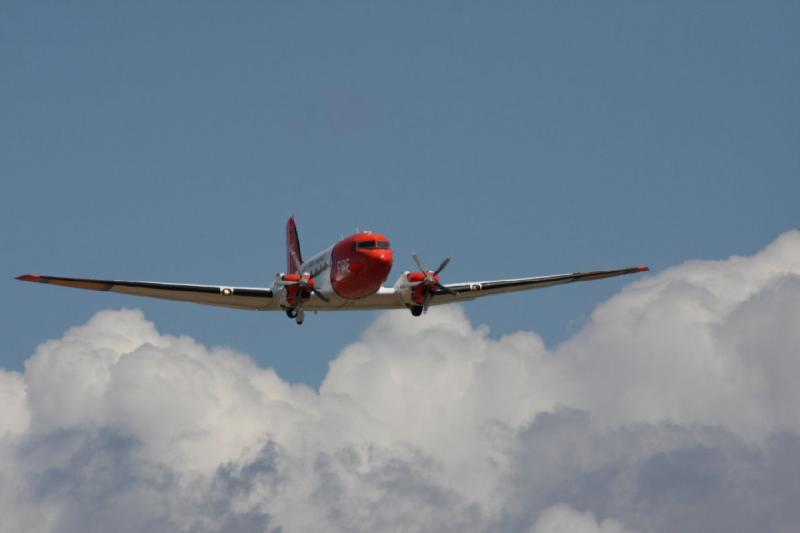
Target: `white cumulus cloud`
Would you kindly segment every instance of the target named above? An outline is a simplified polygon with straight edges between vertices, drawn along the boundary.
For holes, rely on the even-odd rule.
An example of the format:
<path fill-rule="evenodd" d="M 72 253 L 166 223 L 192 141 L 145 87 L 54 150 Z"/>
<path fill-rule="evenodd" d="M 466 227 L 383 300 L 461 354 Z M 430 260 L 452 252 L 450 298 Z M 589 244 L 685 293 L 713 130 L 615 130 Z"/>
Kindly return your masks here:
<path fill-rule="evenodd" d="M 800 231 L 789 232 L 752 257 L 689 262 L 634 282 L 595 310 L 589 322 L 568 341 L 549 349 L 533 331 L 493 338 L 486 326 L 473 326 L 459 307 L 435 308 L 421 320 L 403 312 L 380 313 L 361 338 L 336 356 L 319 391 L 285 382 L 271 369 L 259 368 L 249 357 L 226 348 L 208 348 L 187 337 L 164 335 L 137 310 L 103 311 L 58 339 L 43 343 L 26 363 L 24 373 L 0 371 L 0 531 L 80 532 L 97 531 L 537 531 L 794 531 L 800 528 L 800 388 Z"/>
<path fill-rule="evenodd" d="M 531 533 L 631 533 L 618 522 L 612 519 L 607 519 L 598 524 L 592 513 L 580 513 L 562 503 L 544 510 L 532 528 Z"/>

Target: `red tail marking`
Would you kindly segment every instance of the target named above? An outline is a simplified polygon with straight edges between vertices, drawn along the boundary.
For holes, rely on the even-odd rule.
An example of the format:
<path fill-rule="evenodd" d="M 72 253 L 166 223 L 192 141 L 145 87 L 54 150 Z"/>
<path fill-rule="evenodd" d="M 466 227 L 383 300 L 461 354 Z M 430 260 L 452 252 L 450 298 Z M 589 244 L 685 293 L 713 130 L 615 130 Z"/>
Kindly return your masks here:
<path fill-rule="evenodd" d="M 302 264 L 303 261 L 300 249 L 300 245 L 295 222 L 294 216 L 291 216 L 287 222 L 286 229 L 287 266 L 287 273 L 296 273 L 297 269 L 292 258 L 292 252 L 294 252 L 298 261 Z"/>

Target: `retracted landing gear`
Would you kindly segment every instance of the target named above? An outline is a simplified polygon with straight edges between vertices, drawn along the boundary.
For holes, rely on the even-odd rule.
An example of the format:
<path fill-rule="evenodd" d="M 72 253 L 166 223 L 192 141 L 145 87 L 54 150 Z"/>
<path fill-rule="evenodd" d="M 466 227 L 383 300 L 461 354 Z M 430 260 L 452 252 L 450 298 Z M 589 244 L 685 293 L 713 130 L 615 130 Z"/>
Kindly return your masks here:
<path fill-rule="evenodd" d="M 286 309 L 286 314 L 290 319 L 294 319 L 298 325 L 302 324 L 304 320 L 304 311 L 300 308 L 295 307 Z"/>

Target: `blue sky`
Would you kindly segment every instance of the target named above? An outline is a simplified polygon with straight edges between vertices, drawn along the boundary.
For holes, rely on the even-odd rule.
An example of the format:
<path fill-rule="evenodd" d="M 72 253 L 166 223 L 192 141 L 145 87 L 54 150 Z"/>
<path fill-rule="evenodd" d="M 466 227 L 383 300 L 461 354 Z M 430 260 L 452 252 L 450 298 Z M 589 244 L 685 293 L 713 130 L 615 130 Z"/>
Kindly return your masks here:
<path fill-rule="evenodd" d="M 647 263 L 656 270 L 690 259 L 753 253 L 784 231 L 798 226 L 797 199 L 800 195 L 800 6 L 795 2 L 470 3 L 450 2 L 433 5 L 294 3 L 131 3 L 126 5 L 5 2 L 0 10 L 0 177 L 1 328 L 6 342 L 0 366 L 18 370 L 37 345 L 106 308 L 138 307 L 166 333 L 187 334 L 208 345 L 226 345 L 244 351 L 289 380 L 317 384 L 339 349 L 357 338 L 375 316 L 367 313 L 310 316 L 301 329 L 280 314 L 250 313 L 18 283 L 12 278 L 21 273 L 265 286 L 284 265 L 283 224 L 291 213 L 297 216 L 303 250 L 309 255 L 359 227 L 387 233 L 397 256 L 390 282 L 411 264 L 412 249 L 431 265 L 450 254 L 446 281 L 523 276 Z M 466 305 L 467 317 L 501 335 L 522 329 L 536 331 L 553 345 L 577 330 L 598 303 L 619 290 L 627 280 L 612 280 L 487 299 Z"/>

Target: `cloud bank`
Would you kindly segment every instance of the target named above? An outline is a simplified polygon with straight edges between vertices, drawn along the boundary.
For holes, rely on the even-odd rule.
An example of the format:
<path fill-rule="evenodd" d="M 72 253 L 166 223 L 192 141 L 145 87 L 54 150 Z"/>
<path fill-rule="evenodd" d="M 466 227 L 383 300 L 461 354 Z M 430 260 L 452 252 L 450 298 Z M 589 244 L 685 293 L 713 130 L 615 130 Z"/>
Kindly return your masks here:
<path fill-rule="evenodd" d="M 486 326 L 473 327 L 459 307 L 434 308 L 422 321 L 402 312 L 381 313 L 360 339 L 336 356 L 319 391 L 285 382 L 273 370 L 260 368 L 247 356 L 225 348 L 210 349 L 187 337 L 164 336 L 137 310 L 103 311 L 58 339 L 43 343 L 26 363 L 24 373 L 0 371 L 0 531 L 62 532 L 125 531 L 245 532 L 268 531 L 524 531 L 528 532 L 797 531 L 800 527 L 800 231 L 787 232 L 755 256 L 686 263 L 635 282 L 596 309 L 588 323 L 570 340 L 550 350 L 533 331 L 492 339 Z"/>

